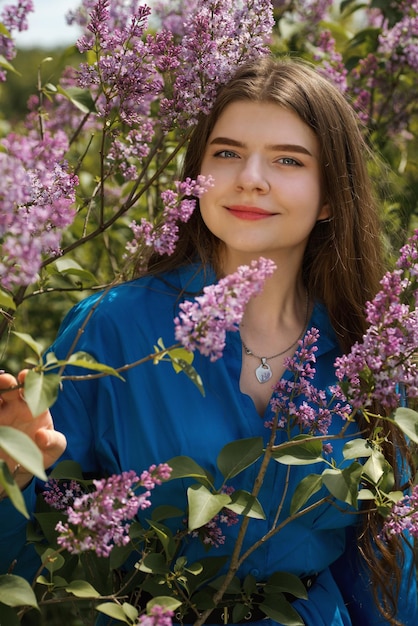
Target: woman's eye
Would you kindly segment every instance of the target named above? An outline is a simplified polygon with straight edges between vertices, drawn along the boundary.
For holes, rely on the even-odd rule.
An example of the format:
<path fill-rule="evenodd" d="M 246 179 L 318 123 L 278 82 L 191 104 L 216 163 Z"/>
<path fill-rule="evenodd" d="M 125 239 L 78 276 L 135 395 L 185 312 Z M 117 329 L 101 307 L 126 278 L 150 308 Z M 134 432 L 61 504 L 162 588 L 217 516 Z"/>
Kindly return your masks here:
<path fill-rule="evenodd" d="M 228 159 L 231 158 L 237 158 L 238 155 L 234 152 L 230 150 L 223 150 L 216 152 L 214 156 L 217 157 Z"/>
<path fill-rule="evenodd" d="M 294 165 L 299 166 L 301 165 L 300 162 L 290 157 L 282 157 L 278 159 L 278 162 L 285 165 L 289 165 L 293 166 Z"/>

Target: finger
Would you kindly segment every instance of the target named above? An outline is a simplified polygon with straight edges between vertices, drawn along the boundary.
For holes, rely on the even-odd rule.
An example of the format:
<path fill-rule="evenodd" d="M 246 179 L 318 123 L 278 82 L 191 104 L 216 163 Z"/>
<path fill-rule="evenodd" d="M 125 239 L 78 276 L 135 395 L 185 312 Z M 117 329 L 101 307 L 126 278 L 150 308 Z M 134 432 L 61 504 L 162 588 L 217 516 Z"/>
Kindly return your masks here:
<path fill-rule="evenodd" d="M 15 377 L 8 373 L 0 374 L 0 389 L 1 393 L 0 396 L 2 403 L 9 402 L 18 398 L 19 397 L 18 382 Z"/>
<path fill-rule="evenodd" d="M 47 469 L 61 457 L 67 446 L 67 442 L 65 436 L 59 432 L 51 429 L 41 428 L 35 433 L 35 443 L 37 444 L 43 455 L 45 467 Z"/>

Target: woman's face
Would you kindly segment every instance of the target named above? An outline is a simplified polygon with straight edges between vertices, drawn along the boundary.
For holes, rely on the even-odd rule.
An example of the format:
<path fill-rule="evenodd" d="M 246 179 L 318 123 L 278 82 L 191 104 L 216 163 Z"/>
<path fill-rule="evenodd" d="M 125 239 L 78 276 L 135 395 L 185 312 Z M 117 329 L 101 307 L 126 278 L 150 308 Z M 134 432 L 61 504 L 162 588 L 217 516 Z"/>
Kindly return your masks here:
<path fill-rule="evenodd" d="M 320 177 L 319 148 L 318 141 L 313 131 L 294 113 L 270 102 L 237 101 L 228 105 L 218 119 L 208 140 L 202 163 L 201 174 L 213 176 L 214 184 L 200 199 L 201 216 L 209 230 L 225 244 L 224 271 L 233 271 L 236 265 L 263 256 L 279 261 L 284 255 L 294 255 L 295 262 L 301 262 L 309 235 L 317 220 L 329 217 L 328 208 L 322 197 Z"/>

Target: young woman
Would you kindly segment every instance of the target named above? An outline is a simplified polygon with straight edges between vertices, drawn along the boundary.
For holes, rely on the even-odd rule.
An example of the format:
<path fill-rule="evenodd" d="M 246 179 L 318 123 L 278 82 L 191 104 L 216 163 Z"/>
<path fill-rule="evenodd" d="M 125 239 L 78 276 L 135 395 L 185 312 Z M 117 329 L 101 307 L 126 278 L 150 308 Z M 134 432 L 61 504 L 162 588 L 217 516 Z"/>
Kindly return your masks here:
<path fill-rule="evenodd" d="M 248 302 L 239 333 L 229 333 L 222 360 L 214 362 L 197 354 L 193 363 L 203 381 L 206 397 L 202 397 L 186 377 L 179 377 L 168 365 L 148 363 L 126 371 L 125 383 L 112 377 L 74 383 L 66 382 L 52 411 L 32 420 L 18 391 L 2 395 L 0 422 L 27 431 L 42 450 L 46 468 L 60 457 L 77 460 L 87 473 L 103 476 L 131 469 L 138 471 L 178 455 L 189 455 L 219 479 L 216 457 L 224 444 L 243 438 L 270 435 L 263 423 L 271 417 L 272 383 L 290 377 L 283 360 L 294 353 L 299 340 L 311 326 L 320 330 L 314 384 L 325 391 L 335 383 L 334 359 L 362 337 L 366 327 L 363 305 L 376 293 L 383 270 L 378 221 L 365 162 L 366 149 L 353 112 L 337 89 L 302 62 L 265 58 L 244 66 L 220 91 L 211 114 L 198 122 L 185 157 L 184 176 L 211 175 L 215 184 L 202 197 L 190 221 L 181 227 L 178 247 L 171 257 L 152 256 L 146 275 L 114 288 L 100 301 L 76 346 L 115 368 L 149 354 L 160 336 L 167 347 L 175 342 L 173 319 L 183 298 L 199 294 L 204 286 L 261 256 L 274 260 L 277 268 L 260 295 Z M 260 547 L 244 563 L 238 574 L 241 579 L 251 573 L 260 584 L 276 571 L 289 571 L 309 582 L 308 599 L 292 602 L 307 626 L 416 625 L 418 616 L 412 551 L 391 550 L 378 542 L 374 512 L 364 514 L 365 523 L 329 503 L 294 521 Z M 285 467 L 273 462 L 267 471 L 259 497 L 267 520 L 251 520 L 243 548 L 251 546 L 271 527 L 286 483 L 288 491 L 282 514 L 288 513 L 289 499 L 300 480 L 314 470 L 308 466 L 295 466 L 287 477 Z M 39 562 L 30 547 L 25 546 L 25 522 L 6 499 L 1 502 L 1 565 L 5 572 L 13 561 L 15 572 L 30 577 Z M 53 349 L 59 357 L 66 356 L 86 316 L 99 295 L 84 300 L 68 314 Z M 185 508 L 185 488 L 180 480 L 159 487 L 152 504 L 169 503 Z M 31 511 L 37 484 L 19 468 L 16 476 Z M 186 542 L 183 553 L 191 563 L 207 554 L 198 539 Z M 234 488 L 251 489 L 257 469 L 250 468 L 235 479 Z M 231 525 L 216 555 L 230 554 L 238 528 Z M 406 445 L 395 433 L 389 433 L 399 452 L 407 458 Z M 17 382 L 8 374 L 0 378 L 3 389 Z M 342 442 L 335 442 L 333 456 L 341 458 Z M 336 420 L 329 432 L 336 435 L 343 425 Z"/>

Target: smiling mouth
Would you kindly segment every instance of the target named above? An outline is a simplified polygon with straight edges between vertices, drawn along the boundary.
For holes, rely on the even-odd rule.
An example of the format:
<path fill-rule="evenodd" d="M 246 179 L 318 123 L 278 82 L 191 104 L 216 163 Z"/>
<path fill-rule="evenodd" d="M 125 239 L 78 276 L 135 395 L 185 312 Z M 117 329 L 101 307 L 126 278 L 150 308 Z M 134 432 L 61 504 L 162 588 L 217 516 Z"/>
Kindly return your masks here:
<path fill-rule="evenodd" d="M 240 219 L 249 220 L 258 220 L 270 217 L 272 217 L 274 214 L 267 211 L 258 207 L 246 206 L 236 206 L 232 206 L 226 207 L 229 213 Z"/>

